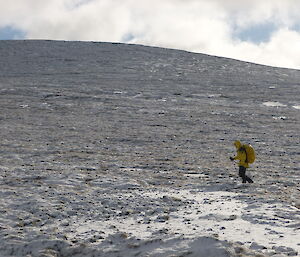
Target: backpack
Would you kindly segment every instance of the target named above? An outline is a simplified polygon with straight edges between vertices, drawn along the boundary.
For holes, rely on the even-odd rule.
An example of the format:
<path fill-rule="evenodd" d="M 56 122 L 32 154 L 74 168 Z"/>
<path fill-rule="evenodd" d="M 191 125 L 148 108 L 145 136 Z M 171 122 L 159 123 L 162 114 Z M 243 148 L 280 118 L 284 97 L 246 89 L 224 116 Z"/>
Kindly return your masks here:
<path fill-rule="evenodd" d="M 251 164 L 252 163 L 254 162 L 256 157 L 254 148 L 249 144 L 246 144 L 242 146 L 244 147 L 246 154 L 246 162 Z"/>

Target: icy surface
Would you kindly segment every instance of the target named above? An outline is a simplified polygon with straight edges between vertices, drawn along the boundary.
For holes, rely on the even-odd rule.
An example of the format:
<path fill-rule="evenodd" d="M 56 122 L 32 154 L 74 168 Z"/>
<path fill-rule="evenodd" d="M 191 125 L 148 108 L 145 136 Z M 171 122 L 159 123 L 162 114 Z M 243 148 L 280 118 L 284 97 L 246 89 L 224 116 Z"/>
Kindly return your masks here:
<path fill-rule="evenodd" d="M 182 51 L 123 44 L 43 41 L 0 41 L 0 131 L 1 135 L 0 184 L 0 256 L 237 256 L 298 256 L 300 251 L 299 126 L 300 71 L 275 68 Z M 232 142 L 237 139 L 251 143 L 257 151 L 257 160 L 247 172 L 256 183 L 243 185 L 237 173 L 237 168 L 228 158 L 234 154 Z"/>

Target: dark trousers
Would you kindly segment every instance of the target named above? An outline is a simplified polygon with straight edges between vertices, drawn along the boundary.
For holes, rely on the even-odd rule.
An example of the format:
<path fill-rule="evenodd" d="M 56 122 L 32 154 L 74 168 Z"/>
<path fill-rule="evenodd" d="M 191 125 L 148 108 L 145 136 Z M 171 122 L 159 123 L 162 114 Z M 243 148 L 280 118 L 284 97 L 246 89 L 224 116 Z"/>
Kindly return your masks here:
<path fill-rule="evenodd" d="M 253 180 L 247 176 L 246 175 L 246 168 L 242 166 L 239 166 L 239 175 L 242 179 L 242 183 L 247 183 L 245 182 L 252 183 L 253 183 Z"/>

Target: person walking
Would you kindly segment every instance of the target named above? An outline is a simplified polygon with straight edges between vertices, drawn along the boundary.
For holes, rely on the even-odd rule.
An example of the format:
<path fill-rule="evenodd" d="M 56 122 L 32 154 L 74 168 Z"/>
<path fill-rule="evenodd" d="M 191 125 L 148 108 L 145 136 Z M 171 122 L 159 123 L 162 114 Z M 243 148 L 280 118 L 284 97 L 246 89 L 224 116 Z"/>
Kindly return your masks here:
<path fill-rule="evenodd" d="M 246 174 L 246 169 L 249 168 L 249 163 L 247 159 L 247 157 L 246 146 L 241 143 L 241 142 L 237 140 L 237 141 L 234 142 L 234 146 L 235 146 L 237 151 L 237 155 L 234 157 L 230 157 L 230 161 L 239 160 L 238 167 L 239 165 L 239 175 L 242 179 L 242 183 L 247 183 L 245 182 L 252 183 L 253 183 L 253 180 L 249 177 Z"/>

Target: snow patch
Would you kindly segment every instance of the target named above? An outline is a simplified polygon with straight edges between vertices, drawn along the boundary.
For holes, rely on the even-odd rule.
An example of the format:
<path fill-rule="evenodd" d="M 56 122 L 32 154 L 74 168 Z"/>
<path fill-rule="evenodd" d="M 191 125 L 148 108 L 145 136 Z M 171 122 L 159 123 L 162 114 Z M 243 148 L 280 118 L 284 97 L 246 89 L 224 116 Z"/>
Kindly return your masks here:
<path fill-rule="evenodd" d="M 262 104 L 268 107 L 284 107 L 288 106 L 279 102 L 267 101 L 269 102 L 265 102 Z"/>

